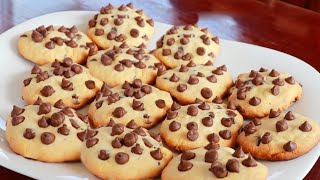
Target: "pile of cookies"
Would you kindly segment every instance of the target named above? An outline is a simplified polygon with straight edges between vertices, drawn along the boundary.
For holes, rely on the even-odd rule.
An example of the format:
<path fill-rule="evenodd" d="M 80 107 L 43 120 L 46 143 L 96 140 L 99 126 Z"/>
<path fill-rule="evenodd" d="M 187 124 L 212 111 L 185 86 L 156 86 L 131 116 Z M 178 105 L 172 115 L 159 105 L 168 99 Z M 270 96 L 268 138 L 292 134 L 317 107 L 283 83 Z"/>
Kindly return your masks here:
<path fill-rule="evenodd" d="M 22 83 L 22 97 L 27 105 L 23 107 L 14 106 L 6 125 L 6 138 L 12 150 L 24 157 L 40 161 L 49 162 L 81 161 L 86 168 L 95 175 L 104 179 L 149 179 L 161 176 L 162 179 L 213 179 L 217 178 L 240 179 L 267 179 L 268 168 L 254 159 L 275 161 L 288 160 L 301 156 L 317 145 L 320 139 L 320 130 L 317 122 L 294 112 L 283 113 L 294 102 L 300 99 L 302 94 L 302 86 L 289 74 L 263 68 L 240 74 L 234 83 L 226 65 L 216 67 L 212 66 L 220 50 L 219 39 L 205 28 L 202 29 L 195 25 L 173 27 L 158 40 L 156 50 L 145 49 L 155 30 L 153 20 L 146 16 L 142 10 L 136 10 L 131 3 L 120 7 L 106 6 L 88 22 L 88 33 L 81 32 L 74 26 L 70 27 L 58 26 L 39 27 L 22 35 L 18 41 L 19 52 L 22 56 L 36 64 Z M 86 116 L 75 111 L 87 105 L 89 106 Z M 155 133 L 153 129 L 160 126 L 160 133 Z M 249 122 L 244 124 L 244 118 Z"/>

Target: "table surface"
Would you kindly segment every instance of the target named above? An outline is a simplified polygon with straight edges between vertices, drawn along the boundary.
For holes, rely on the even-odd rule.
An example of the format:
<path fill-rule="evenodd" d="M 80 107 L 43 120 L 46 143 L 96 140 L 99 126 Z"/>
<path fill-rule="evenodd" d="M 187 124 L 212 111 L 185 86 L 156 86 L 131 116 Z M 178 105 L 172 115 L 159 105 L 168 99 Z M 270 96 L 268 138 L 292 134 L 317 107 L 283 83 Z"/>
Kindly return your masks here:
<path fill-rule="evenodd" d="M 177 25 L 190 24 L 197 24 L 209 28 L 211 32 L 224 39 L 239 41 L 266 47 L 287 53 L 301 59 L 315 68 L 320 72 L 320 14 L 306 9 L 276 0 L 221 0 L 217 1 L 211 0 L 135 0 L 128 1 L 110 0 L 97 0 L 93 1 L 77 0 L 70 1 L 60 0 L 49 1 L 35 0 L 27 0 L 23 1 L 15 0 L 0 0 L 0 33 L 1 33 L 17 24 L 37 16 L 53 12 L 71 10 L 93 10 L 98 11 L 100 7 L 110 3 L 117 5 L 124 3 L 133 2 L 135 7 L 143 10 L 156 21 Z M 19 174 L 2 167 L 0 167 L 0 175 L 1 179 L 28 179 L 28 177 Z M 318 159 L 315 165 L 305 178 L 306 180 L 320 179 L 320 160 Z"/>

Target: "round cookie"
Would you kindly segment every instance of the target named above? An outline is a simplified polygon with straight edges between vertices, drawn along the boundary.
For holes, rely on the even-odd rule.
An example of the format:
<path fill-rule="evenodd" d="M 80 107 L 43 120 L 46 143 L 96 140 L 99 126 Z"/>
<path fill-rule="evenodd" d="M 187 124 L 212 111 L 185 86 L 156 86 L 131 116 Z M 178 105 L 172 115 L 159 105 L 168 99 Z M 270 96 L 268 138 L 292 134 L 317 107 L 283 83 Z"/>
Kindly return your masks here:
<path fill-rule="evenodd" d="M 216 104 L 203 102 L 199 104 L 194 104 L 185 106 L 181 106 L 176 103 L 173 104 L 170 111 L 168 111 L 166 119 L 161 123 L 160 132 L 161 136 L 169 147 L 179 150 L 188 150 L 193 149 L 207 145 L 210 142 L 218 143 L 224 147 L 233 147 L 235 143 L 238 130 L 242 127 L 243 119 L 241 115 L 236 110 L 228 109 L 225 104 Z"/>
<path fill-rule="evenodd" d="M 193 60 L 195 64 L 212 64 L 215 60 L 220 50 L 219 39 L 208 31 L 207 28 L 202 29 L 197 26 L 191 25 L 187 25 L 185 26 L 175 26 L 168 30 L 166 34 L 157 42 L 157 48 L 154 53 L 156 57 L 164 63 L 167 67 L 172 68 L 178 67 L 189 63 L 189 61 Z"/>
<path fill-rule="evenodd" d="M 34 66 L 30 74 L 23 82 L 22 94 L 23 98 L 27 104 L 32 104 L 39 98 L 46 102 L 53 104 L 61 99 L 65 105 L 72 108 L 77 109 L 81 107 L 91 100 L 96 94 L 99 90 L 102 85 L 102 82 L 89 74 L 89 70 L 86 68 L 78 64 L 74 64 L 70 58 L 65 58 L 62 63 L 56 60 L 52 63 L 41 66 Z"/>
<path fill-rule="evenodd" d="M 173 158 L 163 171 L 161 177 L 162 180 L 169 180 L 173 179 L 178 180 L 189 180 L 200 179 L 204 180 L 225 178 L 224 179 L 236 180 L 240 179 L 253 180 L 260 179 L 258 180 L 266 179 L 268 174 L 268 170 L 266 166 L 254 160 L 251 155 L 245 155 L 241 148 L 237 149 L 236 151 L 230 148 L 226 147 L 220 147 L 215 146 L 212 148 L 199 148 L 194 150 L 186 151 L 179 155 Z"/>
<path fill-rule="evenodd" d="M 281 73 L 273 69 L 272 71 L 262 68 L 258 71 L 253 70 L 249 73 L 240 74 L 235 82 L 235 86 L 230 89 L 230 95 L 228 101 L 232 103 L 236 106 L 238 111 L 246 118 L 259 118 L 267 116 L 271 110 L 280 112 L 284 110 L 289 107 L 292 103 L 300 98 L 302 94 L 302 86 L 290 75 L 286 73 Z"/>
<path fill-rule="evenodd" d="M 159 176 L 166 165 L 172 159 L 173 155 L 170 151 L 161 145 L 161 140 L 159 135 L 154 136 L 145 129 L 137 126 L 128 126 L 126 127 L 122 124 L 109 124 L 110 127 L 102 127 L 95 130 L 91 130 L 87 137 L 88 139 L 82 144 L 81 151 L 81 158 L 82 162 L 89 171 L 95 175 L 103 179 L 150 179 Z"/>
<path fill-rule="evenodd" d="M 147 45 L 154 32 L 154 24 L 153 20 L 148 17 L 144 14 L 143 10 L 134 9 L 132 3 L 126 5 L 122 5 L 118 7 L 114 7 L 110 4 L 105 7 L 102 7 L 99 14 L 96 14 L 93 19 L 89 20 L 88 26 L 89 24 L 88 35 L 97 45 L 103 49 L 106 49 L 115 46 L 120 46 L 124 41 L 130 46 L 136 46 L 143 43 Z"/>
<path fill-rule="evenodd" d="M 227 69 L 225 65 L 216 68 L 210 65 L 209 66 L 201 65 L 195 65 L 192 60 L 186 65 L 182 65 L 173 69 L 165 71 L 158 71 L 158 76 L 156 80 L 156 85 L 158 88 L 168 92 L 178 100 L 182 104 L 190 104 L 194 102 L 197 98 L 203 101 L 207 102 L 211 102 L 223 97 L 227 93 L 229 88 L 233 85 L 232 77 L 227 71 Z"/>
<path fill-rule="evenodd" d="M 119 47 L 121 48 L 116 47 L 105 50 L 101 50 L 96 54 L 89 57 L 87 62 L 87 66 L 91 74 L 97 78 L 103 81 L 112 87 L 123 84 L 126 81 L 132 83 L 134 79 L 140 79 L 145 84 L 153 84 L 156 78 L 158 69 L 164 72 L 165 67 L 161 64 L 159 60 L 154 57 L 155 56 L 142 46 L 140 47 L 129 47 L 124 44 Z"/>
<path fill-rule="evenodd" d="M 143 84 L 140 79 L 135 79 L 132 84 L 126 82 L 121 86 L 117 86 L 110 89 L 105 84 L 101 89 L 101 90 L 97 95 L 95 100 L 91 104 L 89 108 L 88 114 L 91 121 L 94 127 L 101 127 L 106 125 L 109 121 L 113 120 L 117 123 L 127 124 L 133 120 L 140 126 L 145 128 L 149 128 L 153 126 L 165 116 L 166 112 L 171 106 L 173 102 L 169 93 L 160 90 L 156 88 L 149 85 Z"/>
<path fill-rule="evenodd" d="M 55 162 L 74 161 L 80 159 L 80 155 L 81 141 L 83 141 L 86 129 L 89 127 L 89 123 L 88 117 L 80 114 L 76 112 L 72 109 L 64 106 L 58 101 L 54 107 L 49 103 L 37 101 L 35 105 L 28 105 L 23 108 L 20 108 L 14 105 L 10 116 L 7 120 L 6 127 L 6 138 L 11 149 L 16 153 L 25 157 L 46 162 Z"/>
<path fill-rule="evenodd" d="M 237 139 L 237 143 L 242 146 L 244 151 L 251 153 L 254 158 L 274 161 L 287 160 L 294 159 L 307 153 L 319 143 L 320 139 L 320 129 L 319 124 L 315 121 L 300 114 L 289 111 L 288 113 L 279 115 L 280 114 L 272 114 L 272 116 L 261 119 L 262 120 L 255 119 L 255 121 L 249 123 L 244 126 L 242 130 Z"/>
<path fill-rule="evenodd" d="M 63 26 L 57 26 L 53 27 L 52 25 L 47 27 L 41 26 L 31 31 L 26 32 L 22 35 L 20 37 L 18 41 L 18 49 L 21 55 L 25 58 L 37 64 L 42 65 L 53 62 L 57 59 L 57 60 L 61 61 L 67 57 L 72 58 L 75 63 L 81 64 L 85 62 L 87 58 L 88 54 L 95 52 L 97 48 L 93 42 L 83 33 L 81 32 L 74 26 L 67 28 Z"/>

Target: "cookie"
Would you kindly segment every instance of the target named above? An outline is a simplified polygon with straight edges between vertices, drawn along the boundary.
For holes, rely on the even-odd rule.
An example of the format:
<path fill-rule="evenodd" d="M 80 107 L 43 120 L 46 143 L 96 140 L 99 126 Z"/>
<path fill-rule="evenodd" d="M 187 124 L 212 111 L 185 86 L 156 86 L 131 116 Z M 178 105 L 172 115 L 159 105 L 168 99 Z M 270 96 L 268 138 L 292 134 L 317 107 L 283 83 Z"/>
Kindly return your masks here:
<path fill-rule="evenodd" d="M 87 140 L 83 142 L 81 149 L 81 158 L 82 162 L 89 171 L 95 175 L 103 179 L 148 179 L 159 176 L 166 165 L 172 158 L 173 154 L 169 150 L 162 146 L 158 135 L 149 134 L 149 133 L 145 128 L 129 126 L 126 127 L 122 124 L 111 124 L 107 127 L 102 127 L 98 129 L 92 130 L 87 135 Z"/>
<path fill-rule="evenodd" d="M 281 73 L 273 69 L 271 71 L 263 68 L 258 71 L 253 70 L 249 73 L 240 74 L 237 79 L 234 87 L 229 90 L 231 94 L 228 99 L 229 102 L 234 104 L 242 115 L 247 118 L 259 118 L 264 117 L 270 114 L 270 111 L 276 111 L 280 112 L 284 110 L 289 107 L 292 103 L 300 98 L 302 94 L 302 87 L 299 83 L 295 81 L 294 77 L 289 74 L 285 73 Z"/>
<path fill-rule="evenodd" d="M 230 148 L 226 147 L 219 148 L 216 146 L 212 148 L 200 148 L 193 150 L 186 151 L 179 155 L 173 158 L 163 171 L 161 177 L 162 180 L 169 180 L 173 179 L 178 180 L 209 179 L 218 179 L 222 178 L 226 179 L 235 180 L 242 179 L 253 180 L 260 179 L 258 180 L 266 179 L 268 174 L 268 168 L 262 164 L 253 159 L 251 155 L 245 155 L 241 148 L 237 149 L 236 151 Z"/>
<path fill-rule="evenodd" d="M 89 24 L 88 35 L 97 45 L 103 49 L 106 49 L 115 46 L 119 46 L 125 42 L 130 46 L 136 46 L 143 43 L 147 45 L 154 32 L 154 24 L 153 20 L 148 17 L 144 14 L 143 10 L 134 9 L 132 3 L 126 5 L 122 5 L 118 7 L 114 7 L 110 4 L 105 7 L 102 7 L 99 14 L 96 14 L 93 19 L 89 20 L 88 26 Z"/>
<path fill-rule="evenodd" d="M 215 60 L 220 50 L 220 47 L 218 38 L 209 32 L 207 28 L 202 29 L 197 26 L 191 25 L 184 26 L 175 26 L 168 30 L 166 34 L 157 42 L 157 48 L 154 53 L 157 58 L 162 61 L 163 64 L 170 68 L 180 67 L 182 65 L 187 65 L 192 59 L 195 64 L 212 64 Z"/>
<path fill-rule="evenodd" d="M 153 84 L 157 76 L 158 69 L 164 72 L 165 68 L 160 62 L 160 61 L 151 54 L 149 50 L 145 49 L 143 46 L 139 48 L 137 47 L 129 47 L 125 44 L 121 45 L 122 46 L 99 51 L 98 53 L 94 55 L 89 57 L 87 62 L 87 66 L 91 74 L 97 78 L 103 81 L 112 87 L 116 86 L 121 85 L 126 81 L 132 83 L 134 79 L 139 79 L 145 84 Z"/>
<path fill-rule="evenodd" d="M 78 30 L 75 26 L 69 28 L 62 26 L 57 26 L 53 27 L 52 25 L 47 27 L 41 26 L 31 31 L 25 32 L 18 40 L 18 49 L 21 55 L 28 60 L 39 65 L 43 65 L 45 64 L 54 62 L 56 59 L 61 61 L 67 57 L 72 58 L 75 63 L 81 64 L 85 62 L 89 53 L 90 54 L 98 49 L 93 42 L 83 33 Z"/>
<path fill-rule="evenodd" d="M 63 104 L 67 106 L 72 108 L 77 109 L 81 107 L 91 100 L 96 94 L 99 90 L 102 85 L 102 82 L 89 74 L 89 70 L 86 68 L 78 64 L 74 64 L 70 58 L 65 58 L 62 63 L 56 60 L 52 63 L 41 66 L 34 66 L 31 71 L 31 75 L 28 76 L 23 82 L 22 94 L 24 101 L 28 104 L 32 104 L 38 100 L 39 98 L 44 101 L 52 104 L 52 105 L 61 99 Z"/>
<path fill-rule="evenodd" d="M 251 153 L 254 158 L 275 161 L 288 160 L 296 158 L 305 154 L 308 152 L 318 144 L 320 139 L 320 131 L 319 124 L 315 121 L 309 118 L 299 114 L 289 111 L 288 113 L 279 115 L 280 114 L 270 114 L 269 117 L 266 117 L 260 120 L 256 119 L 256 120 L 245 125 L 242 130 L 237 139 L 237 143 L 241 145 L 244 151 Z"/>
<path fill-rule="evenodd" d="M 225 65 L 216 68 L 212 66 L 199 65 L 195 65 L 192 60 L 186 65 L 182 65 L 176 68 L 170 70 L 164 71 L 160 71 L 156 80 L 156 85 L 158 88 L 168 92 L 180 102 L 180 104 L 188 104 L 192 103 L 197 99 L 199 99 L 206 102 L 210 102 L 220 100 L 226 94 L 233 83 L 231 75 L 227 71 L 227 69 Z"/>
<path fill-rule="evenodd" d="M 104 85 L 101 90 L 97 95 L 95 99 L 91 104 L 89 108 L 88 114 L 91 121 L 94 127 L 100 127 L 104 126 L 110 122 L 111 120 L 117 123 L 125 124 L 130 123 L 134 120 L 136 124 L 145 128 L 149 128 L 153 126 L 165 116 L 166 112 L 171 106 L 173 102 L 169 93 L 160 90 L 156 88 L 149 85 L 143 84 L 140 79 L 135 79 L 132 84 L 126 82 L 121 86 L 117 86 L 111 89 Z"/>
<path fill-rule="evenodd" d="M 201 102 L 203 103 L 184 106 L 181 106 L 176 103 L 173 104 L 170 111 L 168 111 L 166 118 L 161 124 L 160 131 L 161 136 L 169 147 L 171 147 L 177 150 L 188 150 L 193 149 L 207 145 L 210 142 L 219 143 L 220 146 L 233 147 L 235 143 L 238 130 L 242 127 L 243 119 L 241 115 L 236 110 L 228 109 L 225 104 L 216 104 Z"/>
<path fill-rule="evenodd" d="M 89 125 L 89 121 L 87 116 L 82 115 L 67 107 L 57 106 L 52 106 L 50 103 L 38 101 L 35 105 L 28 105 L 22 108 L 14 106 L 10 116 L 7 120 L 6 127 L 6 138 L 11 149 L 16 153 L 25 157 L 46 162 L 55 162 L 74 161 L 80 159 L 80 151 L 81 145 L 85 132 Z"/>

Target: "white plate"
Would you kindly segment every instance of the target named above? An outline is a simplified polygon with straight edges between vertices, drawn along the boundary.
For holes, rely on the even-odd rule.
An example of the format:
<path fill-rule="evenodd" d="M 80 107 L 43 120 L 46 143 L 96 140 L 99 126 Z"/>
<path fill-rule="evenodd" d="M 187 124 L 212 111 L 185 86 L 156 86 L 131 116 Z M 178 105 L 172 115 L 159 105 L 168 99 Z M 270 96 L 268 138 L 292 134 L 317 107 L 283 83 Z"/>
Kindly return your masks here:
<path fill-rule="evenodd" d="M 302 83 L 304 91 L 302 98 L 290 108 L 296 112 L 301 113 L 320 122 L 319 116 L 320 98 L 318 94 L 320 91 L 320 74 L 313 68 L 309 65 L 298 59 L 289 55 L 269 49 L 243 43 L 225 40 L 221 40 L 222 51 L 215 64 L 218 65 L 226 64 L 230 73 L 235 77 L 240 73 L 247 72 L 253 69 L 257 69 L 262 66 L 270 69 L 274 68 L 278 70 L 291 73 L 298 81 Z M 33 64 L 23 59 L 17 52 L 17 38 L 24 32 L 41 25 L 63 25 L 70 26 L 75 25 L 79 27 L 82 31 L 86 31 L 86 23 L 97 12 L 87 11 L 68 11 L 44 15 L 27 21 L 14 27 L 0 35 L 0 75 L 1 79 L 0 84 L 0 93 L 2 97 L 0 101 L 1 110 L 0 115 L 3 119 L 7 118 L 14 104 L 21 106 L 24 104 L 21 98 L 21 88 L 24 75 L 28 74 L 31 69 Z M 79 162 L 71 163 L 46 163 L 30 160 L 17 155 L 10 150 L 5 139 L 5 121 L 0 119 L 0 165 L 25 175 L 38 179 L 96 179 Z M 318 158 L 320 153 L 320 147 L 319 145 L 307 154 L 299 158 L 293 160 L 280 162 L 272 162 L 262 161 L 269 169 L 269 175 L 268 179 L 302 179 L 310 170 Z M 172 26 L 161 23 L 155 23 L 156 32 L 148 48 L 151 49 L 155 48 L 156 40 Z"/>

